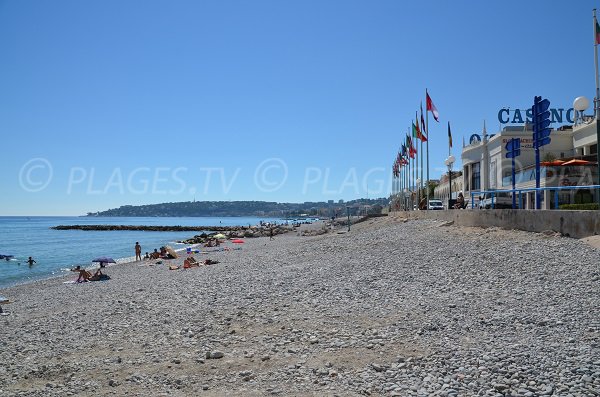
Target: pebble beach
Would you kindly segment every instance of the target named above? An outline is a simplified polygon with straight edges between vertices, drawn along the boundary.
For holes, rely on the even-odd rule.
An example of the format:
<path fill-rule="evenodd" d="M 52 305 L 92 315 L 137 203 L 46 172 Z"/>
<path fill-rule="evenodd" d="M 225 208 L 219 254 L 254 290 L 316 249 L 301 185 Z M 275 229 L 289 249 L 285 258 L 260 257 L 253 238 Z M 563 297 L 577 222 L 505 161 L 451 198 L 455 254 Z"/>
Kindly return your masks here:
<path fill-rule="evenodd" d="M 302 236 L 294 231 L 274 237 L 245 238 L 245 244 L 224 244 L 232 249 L 194 255 L 199 261 L 209 258 L 220 263 L 191 269 L 169 270 L 168 265 L 182 265 L 183 258 L 161 262 L 134 262 L 106 268 L 109 281 L 74 284 L 63 283 L 77 277 L 73 274 L 0 290 L 12 303 L 1 306 L 10 314 L 0 317 L 0 396 L 470 396 L 600 396 L 600 251 L 578 240 L 548 234 L 450 226 L 431 220 L 408 220 L 396 215 L 367 221 L 318 236 Z"/>

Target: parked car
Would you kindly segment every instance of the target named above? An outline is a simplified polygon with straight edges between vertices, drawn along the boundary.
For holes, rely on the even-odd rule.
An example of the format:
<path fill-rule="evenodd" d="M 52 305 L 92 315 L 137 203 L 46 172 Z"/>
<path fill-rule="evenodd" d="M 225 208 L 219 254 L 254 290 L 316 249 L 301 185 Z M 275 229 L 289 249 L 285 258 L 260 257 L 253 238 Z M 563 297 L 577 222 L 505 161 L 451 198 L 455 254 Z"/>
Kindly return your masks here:
<path fill-rule="evenodd" d="M 442 201 L 438 199 L 430 199 L 429 201 L 429 205 L 428 209 L 431 210 L 443 210 L 444 208 Z"/>
<path fill-rule="evenodd" d="M 478 205 L 479 209 L 512 209 L 512 197 L 510 193 L 506 192 L 496 192 L 492 193 L 488 192 L 481 195 Z"/>

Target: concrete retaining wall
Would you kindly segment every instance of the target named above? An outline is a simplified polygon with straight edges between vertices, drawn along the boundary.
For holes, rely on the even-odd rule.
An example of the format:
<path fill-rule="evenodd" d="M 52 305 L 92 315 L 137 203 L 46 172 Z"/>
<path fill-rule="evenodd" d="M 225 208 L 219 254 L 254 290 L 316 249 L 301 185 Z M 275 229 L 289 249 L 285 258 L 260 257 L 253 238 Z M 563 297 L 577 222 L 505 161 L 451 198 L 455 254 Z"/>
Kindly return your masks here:
<path fill-rule="evenodd" d="M 562 210 L 558 211 L 548 210 L 511 210 L 467 210 L 433 211 L 419 211 L 397 212 L 401 215 L 416 219 L 435 219 L 454 222 L 454 224 L 461 226 L 496 227 L 536 232 L 551 230 L 572 238 L 581 238 L 600 234 L 600 211 L 574 211 Z"/>

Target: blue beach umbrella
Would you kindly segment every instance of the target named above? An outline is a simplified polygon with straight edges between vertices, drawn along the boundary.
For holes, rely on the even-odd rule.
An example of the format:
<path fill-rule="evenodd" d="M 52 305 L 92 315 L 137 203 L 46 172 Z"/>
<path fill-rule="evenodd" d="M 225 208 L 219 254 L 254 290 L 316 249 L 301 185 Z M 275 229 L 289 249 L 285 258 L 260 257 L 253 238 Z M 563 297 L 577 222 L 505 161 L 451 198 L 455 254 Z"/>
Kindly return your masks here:
<path fill-rule="evenodd" d="M 112 258 L 104 256 L 92 260 L 92 262 L 99 262 L 101 267 L 104 267 L 106 263 L 116 263 L 116 261 Z"/>

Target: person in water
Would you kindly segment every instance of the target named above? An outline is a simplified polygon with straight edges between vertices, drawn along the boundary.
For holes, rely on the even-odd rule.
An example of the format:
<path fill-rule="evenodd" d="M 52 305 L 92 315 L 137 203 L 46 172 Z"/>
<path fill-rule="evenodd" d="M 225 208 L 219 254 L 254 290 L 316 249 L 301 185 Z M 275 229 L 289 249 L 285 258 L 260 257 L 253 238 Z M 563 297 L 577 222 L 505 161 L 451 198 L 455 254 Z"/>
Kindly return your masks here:
<path fill-rule="evenodd" d="M 27 261 L 27 262 L 29 266 L 30 267 L 31 267 L 37 262 L 31 257 L 29 257 Z"/>

